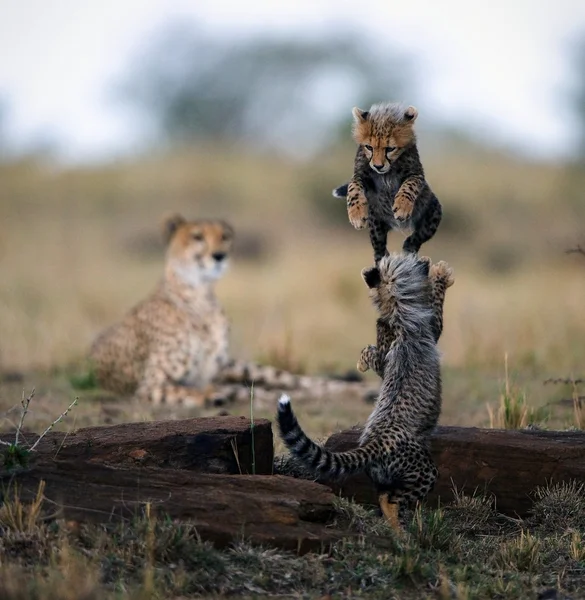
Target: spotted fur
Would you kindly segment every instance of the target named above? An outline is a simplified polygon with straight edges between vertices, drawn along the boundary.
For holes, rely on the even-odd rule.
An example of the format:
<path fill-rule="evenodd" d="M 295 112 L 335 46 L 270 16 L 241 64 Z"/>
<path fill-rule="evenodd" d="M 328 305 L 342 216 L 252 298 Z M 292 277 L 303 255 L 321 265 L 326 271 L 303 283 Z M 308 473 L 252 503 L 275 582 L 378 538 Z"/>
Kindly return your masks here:
<path fill-rule="evenodd" d="M 378 399 L 361 435 L 359 448 L 345 452 L 331 452 L 314 443 L 302 430 L 293 412 L 288 396 L 282 396 L 278 406 L 278 421 L 281 435 L 287 447 L 301 462 L 319 476 L 334 479 L 353 473 L 364 472 L 374 481 L 381 498 L 394 503 L 422 500 L 433 487 L 438 474 L 429 451 L 428 437 L 438 422 L 441 406 L 441 382 L 439 356 L 436 344 L 431 283 L 429 277 L 429 263 L 410 253 L 384 256 L 378 266 L 363 271 L 363 276 L 380 317 L 393 332 L 393 339 L 388 352 L 382 385 Z"/>
<path fill-rule="evenodd" d="M 98 336 L 91 348 L 90 355 L 99 384 L 110 391 L 158 404 L 201 406 L 208 402 L 235 398 L 236 390 L 228 385 L 254 383 L 265 388 L 296 389 L 303 384 L 302 378 L 275 368 L 231 359 L 229 355 L 229 322 L 214 292 L 215 282 L 224 274 L 230 258 L 234 234 L 232 227 L 224 221 L 216 220 L 187 221 L 180 214 L 167 219 L 164 224 L 164 236 L 167 246 L 164 276 L 153 293 L 129 311 L 122 321 L 110 327 Z"/>
<path fill-rule="evenodd" d="M 429 257 L 420 257 L 420 260 L 429 264 L 429 277 L 431 282 L 433 317 L 432 325 L 435 342 L 437 343 L 441 335 L 443 327 L 443 308 L 447 288 L 453 285 L 454 281 L 452 269 L 443 260 L 432 266 Z M 357 364 L 357 368 L 361 373 L 371 369 L 383 379 L 387 355 L 395 337 L 394 330 L 390 328 L 387 319 L 379 318 L 376 323 L 376 345 L 368 345 L 362 350 L 360 358 Z"/>
<path fill-rule="evenodd" d="M 347 198 L 348 219 L 356 229 L 361 229 L 368 225 L 376 264 L 386 253 L 387 234 L 390 230 L 407 229 L 412 231 L 403 244 L 403 251 L 417 253 L 422 245 L 434 236 L 442 217 L 442 207 L 426 181 L 416 142 L 414 126 L 418 113 L 414 107 L 404 108 L 401 104 L 375 104 L 369 111 L 353 108 L 354 123 L 353 136 L 358 146 L 354 164 L 354 173 L 350 182 L 334 189 L 333 196 Z"/>

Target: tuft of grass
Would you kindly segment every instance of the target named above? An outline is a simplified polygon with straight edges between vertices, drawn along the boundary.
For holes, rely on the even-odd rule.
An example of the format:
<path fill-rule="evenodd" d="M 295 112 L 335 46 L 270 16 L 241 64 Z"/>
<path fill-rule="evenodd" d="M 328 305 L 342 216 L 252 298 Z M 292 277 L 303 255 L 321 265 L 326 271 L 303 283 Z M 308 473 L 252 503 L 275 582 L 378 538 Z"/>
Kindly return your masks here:
<path fill-rule="evenodd" d="M 18 487 L 16 484 L 11 492 L 5 495 L 0 510 L 0 526 L 4 529 L 12 532 L 29 534 L 38 528 L 39 524 L 42 520 L 42 510 L 44 498 L 45 481 L 40 481 L 34 502 L 28 503 L 23 503 L 20 499 Z"/>
<path fill-rule="evenodd" d="M 532 535 L 530 532 L 522 531 L 520 536 L 502 544 L 499 551 L 494 555 L 494 561 L 497 567 L 503 570 L 511 570 L 526 572 L 535 572 L 541 561 L 541 540 Z"/>
<path fill-rule="evenodd" d="M 71 374 L 69 377 L 69 382 L 73 389 L 78 390 L 86 391 L 98 389 L 99 386 L 94 370 L 90 369 L 84 373 L 78 374 Z"/>
<path fill-rule="evenodd" d="M 577 562 L 585 563 L 585 541 L 583 538 L 583 533 L 578 531 L 574 531 L 571 536 L 571 539 L 569 549 L 569 553 L 572 559 Z"/>
<path fill-rule="evenodd" d="M 490 428 L 501 429 L 521 429 L 525 428 L 529 425 L 544 420 L 545 414 L 540 411 L 536 411 L 527 405 L 525 392 L 511 385 L 508 370 L 508 355 L 505 353 L 505 379 L 504 390 L 500 395 L 499 405 L 494 409 L 489 405 L 487 406 L 490 422 Z"/>
<path fill-rule="evenodd" d="M 353 530 L 367 537 L 380 536 L 390 536 L 391 530 L 386 522 L 377 511 L 354 502 L 345 498 L 339 497 L 335 499 L 335 505 L 336 515 L 334 524 L 336 528 L 344 530 Z"/>
<path fill-rule="evenodd" d="M 439 551 L 449 549 L 455 553 L 459 545 L 459 537 L 454 531 L 450 523 L 445 517 L 444 510 L 440 508 L 432 510 L 423 510 L 420 504 L 415 509 L 413 517 L 408 527 L 408 531 L 413 537 L 421 548 L 428 550 L 437 550 Z"/>
<path fill-rule="evenodd" d="M 544 531 L 551 532 L 562 532 L 571 528 L 582 529 L 585 525 L 585 484 L 574 481 L 558 483 L 538 488 L 534 492 L 535 500 L 530 521 Z"/>
<path fill-rule="evenodd" d="M 468 495 L 464 493 L 455 486 L 453 486 L 453 502 L 445 508 L 446 514 L 445 518 L 455 532 L 469 534 L 476 534 L 490 529 L 490 522 L 495 518 L 496 514 L 493 508 L 493 499 L 478 494 Z"/>

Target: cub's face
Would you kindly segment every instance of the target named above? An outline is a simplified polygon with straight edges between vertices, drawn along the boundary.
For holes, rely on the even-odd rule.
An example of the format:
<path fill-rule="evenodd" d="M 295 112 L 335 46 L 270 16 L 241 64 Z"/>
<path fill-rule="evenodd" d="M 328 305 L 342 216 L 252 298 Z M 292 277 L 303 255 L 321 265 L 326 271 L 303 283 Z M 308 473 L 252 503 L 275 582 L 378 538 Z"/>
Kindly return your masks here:
<path fill-rule="evenodd" d="M 205 220 L 187 221 L 178 214 L 167 219 L 164 224 L 164 231 L 167 244 L 167 267 L 189 284 L 195 285 L 216 280 L 222 276 L 227 268 L 233 242 L 233 229 L 226 222 L 219 220 Z"/>
<path fill-rule="evenodd" d="M 393 162 L 397 160 L 407 146 L 415 140 L 413 125 L 418 113 L 413 106 L 399 110 L 393 107 L 389 109 L 384 107 L 375 106 L 368 112 L 355 107 L 353 111 L 354 122 L 353 135 L 356 142 L 361 145 L 368 160 L 370 168 L 378 174 L 384 174 L 389 171 Z"/>
<path fill-rule="evenodd" d="M 391 254 L 382 258 L 377 266 L 363 269 L 362 276 L 369 290 L 372 301 L 382 316 L 387 316 L 392 312 L 397 302 L 423 304 L 430 301 L 429 261 L 420 259 L 414 254 L 408 253 L 406 254 Z"/>

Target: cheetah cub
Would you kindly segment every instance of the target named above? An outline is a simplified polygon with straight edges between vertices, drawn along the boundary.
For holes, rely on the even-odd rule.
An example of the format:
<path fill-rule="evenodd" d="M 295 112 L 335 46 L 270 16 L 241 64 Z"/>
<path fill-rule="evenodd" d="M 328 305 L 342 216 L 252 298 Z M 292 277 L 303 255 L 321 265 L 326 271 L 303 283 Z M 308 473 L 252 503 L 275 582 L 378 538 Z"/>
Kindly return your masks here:
<path fill-rule="evenodd" d="M 420 257 L 420 260 L 429 263 L 429 276 L 431 283 L 431 291 L 433 315 L 432 327 L 436 344 L 443 330 L 443 309 L 446 291 L 454 282 L 453 271 L 444 260 L 431 266 L 431 259 L 427 257 Z M 363 349 L 356 368 L 361 372 L 365 372 L 371 369 L 383 379 L 386 360 L 385 360 L 395 336 L 394 330 L 390 328 L 387 318 L 379 317 L 376 323 L 376 345 L 369 345 Z"/>
<path fill-rule="evenodd" d="M 403 243 L 403 252 L 418 253 L 421 245 L 433 237 L 442 219 L 442 207 L 426 181 L 416 142 L 414 127 L 418 112 L 412 105 L 406 109 L 399 103 L 375 104 L 367 111 L 354 107 L 353 112 L 354 121 L 353 136 L 358 145 L 354 165 L 354 173 L 349 183 L 336 188 L 333 192 L 334 197 L 346 197 L 349 221 L 357 229 L 363 229 L 368 224 L 376 264 L 386 253 L 387 235 L 390 230 L 411 230 L 410 234 Z"/>
<path fill-rule="evenodd" d="M 399 532 L 398 503 L 419 501 L 425 498 L 434 485 L 438 475 L 429 450 L 429 436 L 437 424 L 441 408 L 441 375 L 433 315 L 431 282 L 429 278 L 429 262 L 411 254 L 391 254 L 381 259 L 379 265 L 362 271 L 362 275 L 381 318 L 394 333 L 387 356 L 383 380 L 378 399 L 361 435 L 359 448 L 337 453 L 326 450 L 309 439 L 298 424 L 287 395 L 281 396 L 278 406 L 278 423 L 284 443 L 299 460 L 319 476 L 335 479 L 354 473 L 365 472 L 373 481 L 378 491 L 380 505 L 384 515 L 391 526 Z"/>

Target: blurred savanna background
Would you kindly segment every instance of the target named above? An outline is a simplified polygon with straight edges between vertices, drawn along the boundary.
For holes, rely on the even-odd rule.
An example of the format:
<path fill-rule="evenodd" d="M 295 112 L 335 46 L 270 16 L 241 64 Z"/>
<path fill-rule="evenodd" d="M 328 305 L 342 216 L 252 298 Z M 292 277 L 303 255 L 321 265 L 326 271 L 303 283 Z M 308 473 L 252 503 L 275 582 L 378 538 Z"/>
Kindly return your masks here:
<path fill-rule="evenodd" d="M 363 11 L 352 3 L 256 0 L 242 4 L 152 0 L 91 3 L 0 2 L 0 406 L 7 411 L 35 386 L 30 425 L 49 421 L 78 395 L 74 426 L 170 416 L 166 412 L 105 397 L 76 383 L 85 368 L 84 357 L 92 338 L 153 289 L 163 269 L 160 221 L 169 212 L 228 219 L 236 229 L 237 243 L 230 271 L 217 290 L 232 322 L 232 354 L 300 372 L 342 374 L 354 368 L 362 346 L 375 341 L 375 315 L 359 272 L 373 261 L 367 231 L 356 231 L 348 224 L 344 201 L 331 197 L 331 189 L 351 176 L 355 146 L 351 138 L 351 108 L 379 101 L 403 101 L 418 108 L 417 132 L 428 180 L 444 206 L 444 219 L 435 238 L 422 248 L 434 261 L 445 260 L 455 269 L 456 285 L 448 291 L 441 348 L 444 368 L 444 424 L 489 425 L 502 401 L 520 403 L 523 422 L 561 428 L 577 425 L 585 363 L 585 255 L 574 251 L 585 244 L 585 9 L 576 1 L 530 3 L 518 0 L 465 8 L 454 0 L 437 4 L 417 0 L 400 6 L 374 1 Z M 365 419 L 372 406 L 330 398 L 303 408 L 307 431 L 321 435 Z M 391 232 L 388 247 L 398 251 L 404 238 Z M 247 414 L 249 406 L 231 406 L 232 414 Z M 549 378 L 566 378 L 565 384 L 543 384 Z M 270 416 L 273 407 L 264 407 L 258 416 Z"/>

